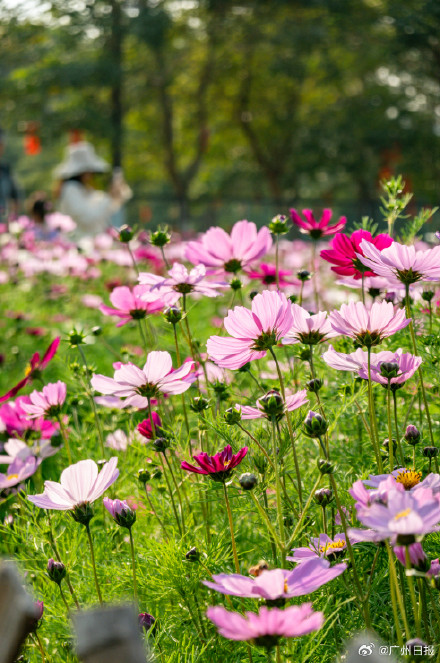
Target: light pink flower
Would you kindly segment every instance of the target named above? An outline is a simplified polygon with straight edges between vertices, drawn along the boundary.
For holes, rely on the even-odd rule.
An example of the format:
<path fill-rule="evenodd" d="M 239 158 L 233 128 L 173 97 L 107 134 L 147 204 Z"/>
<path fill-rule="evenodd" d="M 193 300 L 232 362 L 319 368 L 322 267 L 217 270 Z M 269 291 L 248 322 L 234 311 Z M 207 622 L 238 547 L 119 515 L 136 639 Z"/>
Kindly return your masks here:
<path fill-rule="evenodd" d="M 104 464 L 99 474 L 97 465 L 92 459 L 83 460 L 66 468 L 61 474 L 60 483 L 45 480 L 43 493 L 38 495 L 28 495 L 27 499 L 40 508 L 59 510 L 71 510 L 85 503 L 92 503 L 97 499 L 115 482 L 119 475 L 117 467 L 118 458 L 114 457 Z"/>
<path fill-rule="evenodd" d="M 95 390 L 105 395 L 110 395 L 125 398 L 124 407 L 132 406 L 138 408 L 144 408 L 148 406 L 148 401 L 162 393 L 173 395 L 185 392 L 195 380 L 194 361 L 185 362 L 179 369 L 173 370 L 171 357 L 168 352 L 160 351 L 154 351 L 148 354 L 146 363 L 142 369 L 131 363 L 125 364 L 119 364 L 113 378 L 95 374 L 90 381 Z"/>
<path fill-rule="evenodd" d="M 99 308 L 105 315 L 118 317 L 120 320 L 116 326 L 120 327 L 132 320 L 136 320 L 144 318 L 148 315 L 159 311 L 164 308 L 164 302 L 160 299 L 158 294 L 150 293 L 148 287 L 140 285 L 135 285 L 132 290 L 126 286 L 116 287 L 112 292 L 110 296 L 110 300 L 114 308 L 102 304 Z"/>
<path fill-rule="evenodd" d="M 293 321 L 291 328 L 287 334 L 282 340 L 282 343 L 286 345 L 300 343 L 311 345 L 315 345 L 339 334 L 333 329 L 327 316 L 327 312 L 319 312 L 315 314 L 311 314 L 299 305 L 294 303 L 291 305 Z"/>
<path fill-rule="evenodd" d="M 414 246 L 406 246 L 394 241 L 388 248 L 380 251 L 368 241 L 363 240 L 360 245 L 363 255 L 356 254 L 360 261 L 366 266 L 380 276 L 386 277 L 392 283 L 399 283 L 410 284 L 419 281 L 440 281 L 440 246 L 422 251 L 417 251 Z"/>
<path fill-rule="evenodd" d="M 208 356 L 221 368 L 237 369 L 250 361 L 264 357 L 269 349 L 278 343 L 280 339 L 288 333 L 293 321 L 290 302 L 286 298 L 284 294 L 267 290 L 252 299 L 252 310 L 239 306 L 230 311 L 224 321 L 225 328 L 232 338 L 228 337 L 213 336 L 208 339 L 207 344 Z"/>
<path fill-rule="evenodd" d="M 241 409 L 241 418 L 247 420 L 251 419 L 268 418 L 270 419 L 270 415 L 266 411 L 264 401 L 261 400 L 265 398 L 264 396 L 256 401 L 256 407 L 235 405 L 236 408 Z M 305 389 L 293 394 L 287 394 L 283 404 L 283 412 L 293 411 L 308 403 L 307 393 Z M 278 392 L 278 397 L 282 400 L 281 396 Z M 270 392 L 265 396 L 269 396 L 271 392 Z"/>
<path fill-rule="evenodd" d="M 410 323 L 411 319 L 407 319 L 403 308 L 395 311 L 392 302 L 374 302 L 369 310 L 361 301 L 342 305 L 339 311 L 331 311 L 329 318 L 332 327 L 336 332 L 354 339 L 357 343 L 371 347 L 379 344 L 384 339 L 404 328 Z"/>
<path fill-rule="evenodd" d="M 167 306 L 175 304 L 182 296 L 186 296 L 190 294 L 197 294 L 209 297 L 216 297 L 220 294 L 219 290 L 229 288 L 229 284 L 225 282 L 217 282 L 209 281 L 206 277 L 206 267 L 203 265 L 198 265 L 189 271 L 183 264 L 178 263 L 174 263 L 173 267 L 168 272 L 168 277 L 161 276 L 145 272 L 139 273 L 139 281 L 141 285 L 150 286 L 146 293 L 141 298 L 151 298 L 151 294 L 155 294 L 162 299 Z"/>
<path fill-rule="evenodd" d="M 129 438 L 124 431 L 120 429 L 116 429 L 114 432 L 107 435 L 105 443 L 105 446 L 110 448 L 116 451 L 126 451 L 130 442 Z"/>
<path fill-rule="evenodd" d="M 223 271 L 235 273 L 246 266 L 268 253 L 272 245 L 271 232 L 265 226 L 258 231 L 255 224 L 246 220 L 235 223 L 229 236 L 221 227 L 212 227 L 197 241 L 188 242 L 185 253 L 186 259 L 194 264 L 202 264 L 208 267 L 219 269 Z"/>
<path fill-rule="evenodd" d="M 30 403 L 23 402 L 21 405 L 24 411 L 28 414 L 29 418 L 34 418 L 46 416 L 54 416 L 58 415 L 66 397 L 66 384 L 61 381 L 54 383 L 50 383 L 44 386 L 41 392 L 35 390 L 29 395 Z"/>
<path fill-rule="evenodd" d="M 37 440 L 30 446 L 23 441 L 18 439 L 10 438 L 4 445 L 4 450 L 7 455 L 0 455 L 0 464 L 12 464 L 16 458 L 23 460 L 25 460 L 31 456 L 35 457 L 40 461 L 57 453 L 60 447 L 55 447 L 51 445 L 51 441 L 47 439 Z"/>
<path fill-rule="evenodd" d="M 34 456 L 28 456 L 27 458 L 23 459 L 17 456 L 9 466 L 7 474 L 0 474 L 0 492 L 16 486 L 34 474 L 40 463 Z"/>

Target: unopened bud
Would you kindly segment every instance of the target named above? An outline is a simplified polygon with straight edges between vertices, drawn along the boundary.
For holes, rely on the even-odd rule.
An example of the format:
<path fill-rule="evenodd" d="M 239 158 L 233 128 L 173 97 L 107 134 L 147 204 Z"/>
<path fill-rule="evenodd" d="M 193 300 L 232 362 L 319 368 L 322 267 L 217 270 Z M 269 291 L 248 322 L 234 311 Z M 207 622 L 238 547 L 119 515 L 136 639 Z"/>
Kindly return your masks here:
<path fill-rule="evenodd" d="M 325 507 L 332 502 L 334 498 L 333 491 L 328 488 L 323 488 L 318 490 L 314 494 L 314 499 L 320 506 Z"/>
<path fill-rule="evenodd" d="M 153 446 L 157 452 L 162 453 L 164 453 L 166 450 L 170 445 L 170 443 L 168 439 L 164 437 L 157 437 L 153 442 Z"/>
<path fill-rule="evenodd" d="M 317 466 L 321 474 L 332 474 L 334 471 L 334 465 L 328 460 L 322 459 L 318 459 L 317 464 Z"/>
<path fill-rule="evenodd" d="M 163 247 L 169 243 L 171 239 L 171 235 L 168 231 L 168 227 L 166 226 L 162 228 L 159 227 L 155 232 L 150 233 L 150 243 L 154 246 L 159 248 Z"/>
<path fill-rule="evenodd" d="M 284 413 L 284 401 L 279 391 L 275 390 L 271 390 L 259 399 L 259 403 L 264 411 L 270 418 L 273 417 L 277 418 L 281 417 Z"/>
<path fill-rule="evenodd" d="M 140 613 L 138 616 L 138 621 L 141 632 L 144 629 L 146 633 L 147 632 L 155 625 L 156 621 L 154 617 L 151 614 L 147 613 Z"/>
<path fill-rule="evenodd" d="M 185 557 L 187 561 L 194 562 L 198 561 L 200 558 L 200 554 L 197 549 L 196 547 L 192 547 L 187 553 L 186 551 Z"/>
<path fill-rule="evenodd" d="M 417 427 L 413 425 L 408 425 L 405 432 L 404 437 L 405 440 L 410 444 L 414 446 L 415 445 L 419 443 L 421 439 L 421 434 Z"/>
<path fill-rule="evenodd" d="M 300 281 L 304 282 L 310 280 L 311 278 L 311 273 L 307 270 L 301 270 L 297 272 L 297 277 Z"/>
<path fill-rule="evenodd" d="M 129 243 L 134 236 L 134 231 L 129 225 L 125 224 L 118 229 L 118 237 L 120 242 L 125 243 Z"/>
<path fill-rule="evenodd" d="M 313 378 L 315 379 L 312 379 L 306 383 L 306 388 L 309 392 L 316 393 L 320 390 L 323 384 L 322 380 L 318 378 Z"/>
<path fill-rule="evenodd" d="M 200 413 L 206 410 L 210 407 L 210 401 L 207 399 L 201 396 L 197 397 L 194 397 L 190 405 L 190 408 L 193 412 Z"/>
<path fill-rule="evenodd" d="M 422 296 L 421 294 L 423 300 L 429 302 L 433 299 L 435 292 L 430 290 L 426 290 L 422 292 Z"/>
<path fill-rule="evenodd" d="M 149 480 L 150 480 L 151 476 L 150 472 L 148 470 L 144 469 L 139 469 L 137 474 L 138 480 L 144 487 Z"/>
<path fill-rule="evenodd" d="M 241 290 L 243 286 L 242 282 L 239 278 L 235 278 L 230 281 L 230 286 L 233 291 L 237 291 Z"/>
<path fill-rule="evenodd" d="M 314 438 L 318 438 L 325 434 L 328 428 L 328 424 L 324 417 L 320 414 L 313 411 L 309 411 L 304 422 L 303 429 L 305 434 L 310 437 Z"/>
<path fill-rule="evenodd" d="M 181 321 L 182 317 L 182 310 L 177 306 L 170 306 L 165 309 L 163 313 L 165 320 L 171 324 L 175 325 Z"/>
<path fill-rule="evenodd" d="M 287 216 L 281 214 L 272 218 L 271 222 L 268 225 L 269 229 L 273 234 L 277 235 L 286 234 L 289 230 L 289 224 Z"/>
<path fill-rule="evenodd" d="M 439 449 L 436 447 L 430 446 L 424 447 L 423 454 L 426 457 L 431 459 L 437 457 L 439 453 Z"/>
<path fill-rule="evenodd" d="M 241 422 L 241 409 L 238 405 L 233 407 L 229 408 L 224 412 L 224 418 L 225 422 L 229 425 L 234 425 L 240 422 Z"/>
<path fill-rule="evenodd" d="M 256 475 L 252 473 L 243 473 L 239 478 L 239 483 L 243 490 L 252 490 L 258 483 L 258 479 Z"/>
<path fill-rule="evenodd" d="M 50 579 L 57 584 L 60 585 L 62 580 L 66 577 L 66 570 L 65 565 L 61 562 L 56 561 L 52 558 L 49 558 L 47 565 L 47 572 Z"/>

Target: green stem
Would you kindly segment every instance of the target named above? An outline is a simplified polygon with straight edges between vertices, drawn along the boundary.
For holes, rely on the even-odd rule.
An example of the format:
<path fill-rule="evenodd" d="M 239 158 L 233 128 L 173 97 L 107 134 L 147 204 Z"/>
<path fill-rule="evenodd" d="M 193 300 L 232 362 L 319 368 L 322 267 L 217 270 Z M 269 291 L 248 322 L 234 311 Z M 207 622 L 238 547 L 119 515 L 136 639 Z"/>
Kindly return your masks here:
<path fill-rule="evenodd" d="M 176 492 L 180 508 L 181 517 L 182 525 L 183 535 L 186 535 L 186 532 L 184 516 L 184 512 L 182 500 L 178 484 L 172 468 L 172 466 L 166 455 L 166 451 L 164 451 L 163 455 L 166 463 L 170 472 L 172 479 L 176 489 Z"/>
<path fill-rule="evenodd" d="M 180 367 L 181 365 L 181 359 L 178 342 L 177 331 L 176 326 L 177 325 L 173 324 L 173 329 L 174 341 L 176 350 L 176 354 L 177 366 Z M 188 419 L 185 401 L 185 397 L 182 392 L 181 397 L 183 410 L 186 429 L 188 436 L 190 432 Z"/>
<path fill-rule="evenodd" d="M 45 663 L 46 659 L 46 658 L 43 645 L 39 636 L 37 632 L 36 631 L 33 635 L 37 643 L 38 649 L 39 649 L 42 661 L 42 663 Z"/>
<path fill-rule="evenodd" d="M 67 601 L 64 593 L 62 589 L 61 582 L 60 582 L 58 586 L 59 586 L 60 592 L 61 597 L 65 605 L 68 612 L 69 614 L 70 612 L 70 608 Z"/>
<path fill-rule="evenodd" d="M 404 454 L 401 442 L 401 438 L 399 430 L 398 420 L 397 403 L 397 398 L 396 391 L 392 390 L 393 400 L 394 424 L 395 425 L 396 439 L 399 452 L 401 460 L 402 467 L 405 465 Z"/>
<path fill-rule="evenodd" d="M 391 382 L 388 378 L 387 393 L 387 409 L 388 431 L 388 442 L 389 464 L 389 470 L 391 474 L 394 469 L 394 453 L 392 432 L 391 413 Z"/>
<path fill-rule="evenodd" d="M 398 582 L 397 577 L 395 565 L 395 561 L 391 547 L 387 541 L 386 544 L 389 561 L 389 566 L 390 582 L 392 581 L 394 585 L 395 593 L 397 600 L 399 608 L 404 624 L 406 640 L 410 640 L 410 633 L 406 616 L 405 608 L 404 603 Z M 399 631 L 397 634 L 399 640 Z M 400 633 L 400 638 L 402 637 Z"/>
<path fill-rule="evenodd" d="M 278 291 L 279 289 L 279 236 L 277 233 L 276 238 L 275 261 L 276 265 L 276 285 Z"/>
<path fill-rule="evenodd" d="M 171 485 L 166 471 L 162 456 L 162 453 L 159 453 L 160 463 L 161 461 L 162 470 L 167 486 L 172 506 L 173 511 L 180 535 L 181 537 L 183 534 L 182 529 L 178 515 L 176 505 L 175 503 Z"/>
<path fill-rule="evenodd" d="M 282 565 L 283 569 L 285 566 L 285 558 L 286 554 L 285 545 L 285 538 L 281 491 L 281 487 L 277 457 L 277 434 L 275 417 L 272 417 L 272 450 L 274 461 L 275 471 L 276 493 L 277 516 L 278 520 L 278 526 L 281 545 Z"/>
<path fill-rule="evenodd" d="M 416 627 L 416 633 L 418 638 L 422 637 L 420 620 L 419 617 L 419 611 L 415 591 L 414 584 L 414 580 L 412 576 L 407 572 L 406 576 L 410 594 L 413 611 L 413 614 Z M 405 554 L 406 570 L 410 572 L 412 568 L 409 550 L 409 546 L 405 546 Z"/>
<path fill-rule="evenodd" d="M 134 594 L 135 603 L 138 604 L 138 594 L 136 574 L 135 552 L 134 547 L 134 543 L 132 531 L 131 526 L 129 529 L 130 547 L 132 563 L 133 588 Z"/>
<path fill-rule="evenodd" d="M 372 392 L 371 369 L 371 348 L 369 345 L 367 349 L 368 359 L 368 399 L 369 403 L 370 425 L 371 438 L 378 468 L 379 469 L 379 473 L 383 473 L 382 460 L 381 461 L 380 449 L 378 443 L 377 431 L 376 422 L 376 417 Z"/>
<path fill-rule="evenodd" d="M 268 515 L 259 502 L 252 491 L 248 491 L 250 496 L 251 497 L 261 516 L 267 527 L 271 539 L 277 546 L 277 547 L 281 549 L 281 545 L 274 527 L 271 523 Z"/>
<path fill-rule="evenodd" d="M 62 420 L 62 418 L 60 414 L 56 415 L 60 426 L 60 431 L 65 444 L 66 449 L 68 458 L 69 465 L 73 464 L 72 463 L 72 459 L 69 441 L 66 429 Z"/>
<path fill-rule="evenodd" d="M 291 536 L 286 545 L 286 550 L 289 550 L 291 545 L 295 540 L 300 530 L 306 514 L 314 497 L 314 495 L 319 486 L 322 479 L 322 475 L 320 474 L 314 485 L 306 503 L 304 509 L 303 509 L 299 520 Z"/>
<path fill-rule="evenodd" d="M 229 501 L 226 483 L 224 482 L 223 484 L 225 503 L 228 516 L 229 526 L 230 531 L 233 554 L 236 573 L 239 574 L 240 570 L 237 551 L 235 538 L 234 536 L 234 532 L 232 514 Z"/>
<path fill-rule="evenodd" d="M 91 555 L 91 559 L 93 570 L 95 585 L 99 601 L 101 605 L 103 605 L 103 601 L 101 593 L 97 576 L 95 559 L 93 543 L 91 535 L 89 523 L 85 524 Z"/>
<path fill-rule="evenodd" d="M 105 451 L 104 442 L 100 419 L 99 419 L 94 399 L 89 387 L 90 383 L 90 374 L 85 354 L 82 349 L 81 345 L 77 345 L 80 354 L 85 367 L 88 382 L 87 389 L 91 403 L 93 411 L 101 449 L 102 457 L 105 458 Z"/>
<path fill-rule="evenodd" d="M 149 349 L 147 340 L 143 327 L 141 318 L 137 320 L 139 326 L 140 334 L 145 351 L 148 354 Z"/>

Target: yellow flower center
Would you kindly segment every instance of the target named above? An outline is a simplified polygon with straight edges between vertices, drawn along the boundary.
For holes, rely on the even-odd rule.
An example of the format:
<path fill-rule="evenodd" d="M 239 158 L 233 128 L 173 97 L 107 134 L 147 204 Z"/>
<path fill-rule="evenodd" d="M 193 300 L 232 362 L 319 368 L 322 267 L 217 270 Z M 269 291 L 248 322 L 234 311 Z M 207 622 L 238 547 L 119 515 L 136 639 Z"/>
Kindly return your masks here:
<path fill-rule="evenodd" d="M 418 471 L 412 470 L 403 470 L 398 473 L 396 480 L 397 482 L 402 484 L 405 490 L 409 490 L 415 486 L 420 483 L 422 477 L 422 473 Z"/>
<path fill-rule="evenodd" d="M 398 520 L 409 515 L 411 512 L 411 508 L 407 508 L 407 509 L 398 513 L 394 516 L 394 520 Z"/>
<path fill-rule="evenodd" d="M 324 545 L 321 545 L 319 549 L 320 553 L 325 553 L 332 550 L 336 551 L 340 550 L 344 548 L 346 544 L 346 541 L 341 539 L 341 540 L 330 542 Z"/>
<path fill-rule="evenodd" d="M 30 364 L 28 364 L 25 369 L 25 374 L 26 378 L 32 371 L 32 368 Z"/>
<path fill-rule="evenodd" d="M 18 479 L 18 474 L 11 474 L 7 476 L 7 480 L 10 481 L 17 479 Z"/>
<path fill-rule="evenodd" d="M 287 593 L 288 591 L 288 589 L 287 580 L 284 580 L 284 593 Z"/>

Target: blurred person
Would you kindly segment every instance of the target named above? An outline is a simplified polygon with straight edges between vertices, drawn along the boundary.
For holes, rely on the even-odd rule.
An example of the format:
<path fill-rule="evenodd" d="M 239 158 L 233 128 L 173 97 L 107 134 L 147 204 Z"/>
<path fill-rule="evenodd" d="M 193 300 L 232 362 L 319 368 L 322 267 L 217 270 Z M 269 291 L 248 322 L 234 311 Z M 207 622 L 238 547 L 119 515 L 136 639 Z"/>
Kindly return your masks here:
<path fill-rule="evenodd" d="M 11 173 L 10 165 L 3 161 L 3 156 L 5 148 L 5 133 L 1 127 L 0 130 L 0 222 L 4 222 L 8 225 L 9 218 L 13 218 L 17 216 L 18 210 L 19 196 L 18 189 Z"/>
<path fill-rule="evenodd" d="M 65 160 L 55 170 L 55 177 L 61 182 L 58 189 L 59 199 L 58 211 L 71 217 L 78 224 L 74 235 L 77 239 L 102 233 L 111 225 L 114 217 L 118 215 L 125 202 L 131 197 L 132 193 L 125 181 L 120 170 L 116 169 L 108 192 L 98 190 L 93 187 L 94 174 L 103 173 L 109 171 L 109 165 L 97 155 L 93 146 L 85 140 L 69 144 Z"/>
<path fill-rule="evenodd" d="M 26 205 L 29 216 L 33 220 L 36 225 L 35 232 L 35 236 L 37 240 L 52 241 L 58 236 L 58 231 L 55 229 L 48 226 L 46 219 L 47 215 L 52 211 L 52 204 L 47 198 L 47 194 L 43 191 L 35 191 L 29 198 Z"/>

